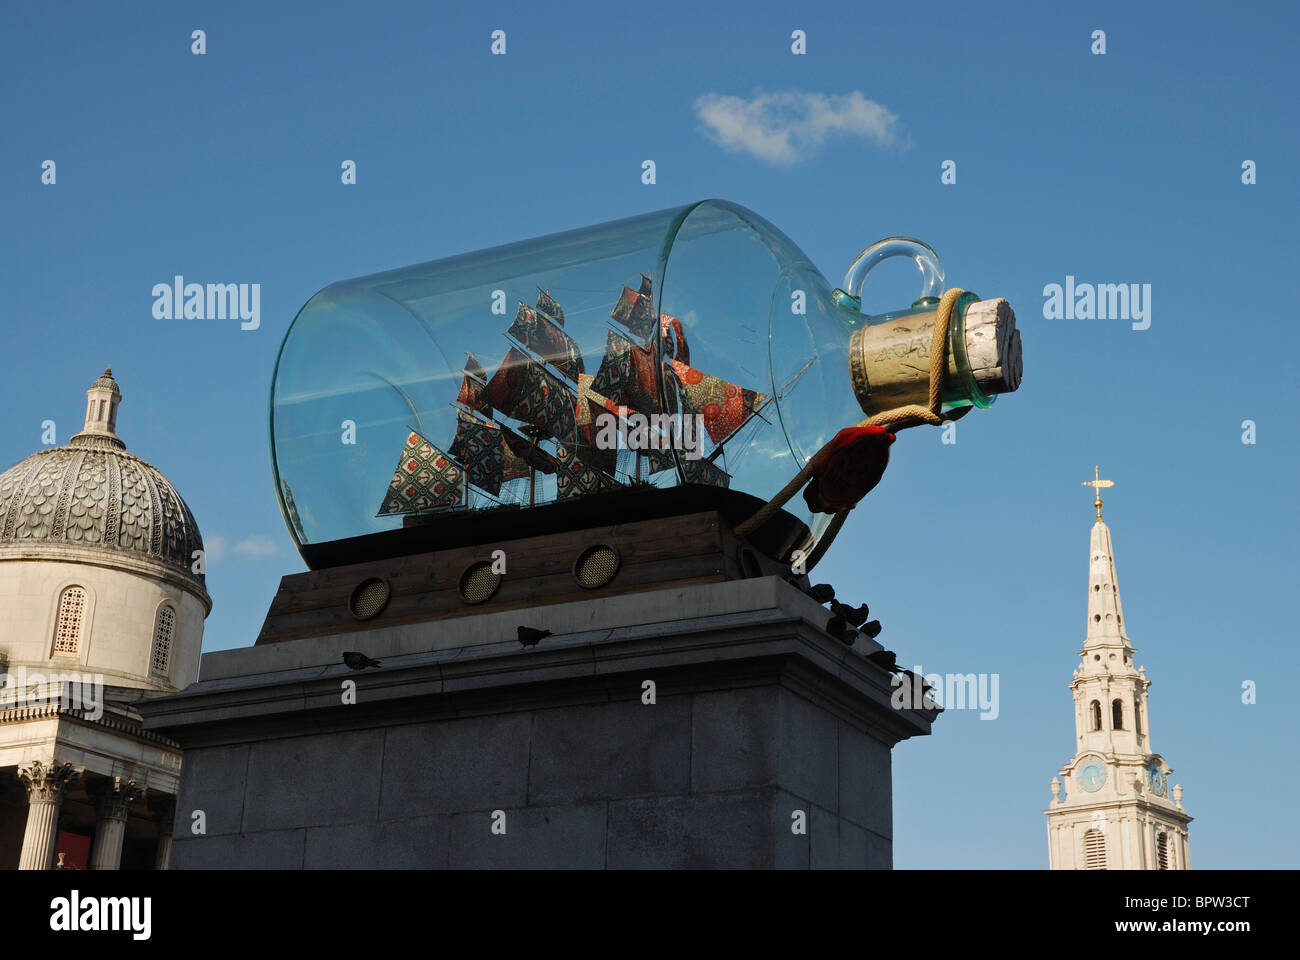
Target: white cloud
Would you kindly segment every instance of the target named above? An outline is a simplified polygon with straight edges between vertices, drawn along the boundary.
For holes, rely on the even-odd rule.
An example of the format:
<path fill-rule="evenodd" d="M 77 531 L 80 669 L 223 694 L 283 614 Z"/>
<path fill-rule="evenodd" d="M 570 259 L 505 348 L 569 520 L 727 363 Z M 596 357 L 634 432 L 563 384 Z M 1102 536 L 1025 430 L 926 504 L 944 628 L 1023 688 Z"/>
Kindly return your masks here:
<path fill-rule="evenodd" d="M 252 556 L 267 556 L 275 554 L 277 550 L 276 544 L 266 537 L 254 535 L 243 540 L 235 545 L 234 550 L 237 553 Z"/>
<path fill-rule="evenodd" d="M 812 155 L 825 141 L 835 136 L 869 140 L 880 146 L 890 146 L 896 139 L 897 115 L 856 90 L 839 96 L 791 90 L 771 93 L 759 91 L 750 99 L 707 92 L 695 101 L 695 111 L 710 138 L 726 149 L 749 153 L 771 164 L 790 166 Z"/>
<path fill-rule="evenodd" d="M 209 561 L 214 560 L 219 560 L 224 556 L 225 548 L 225 538 L 221 536 L 213 536 L 205 539 L 204 543 L 205 559 Z"/>

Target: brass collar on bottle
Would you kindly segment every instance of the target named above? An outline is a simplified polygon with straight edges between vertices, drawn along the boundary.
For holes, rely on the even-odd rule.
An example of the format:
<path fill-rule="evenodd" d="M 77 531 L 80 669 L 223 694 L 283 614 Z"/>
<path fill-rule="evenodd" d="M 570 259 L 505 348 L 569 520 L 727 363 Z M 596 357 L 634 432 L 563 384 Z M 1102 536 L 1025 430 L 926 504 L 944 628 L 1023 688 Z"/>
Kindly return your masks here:
<path fill-rule="evenodd" d="M 866 346 L 866 325 L 851 333 L 849 349 L 849 368 L 853 392 L 863 412 L 870 415 L 878 411 L 870 401 L 871 389 L 867 375 Z"/>

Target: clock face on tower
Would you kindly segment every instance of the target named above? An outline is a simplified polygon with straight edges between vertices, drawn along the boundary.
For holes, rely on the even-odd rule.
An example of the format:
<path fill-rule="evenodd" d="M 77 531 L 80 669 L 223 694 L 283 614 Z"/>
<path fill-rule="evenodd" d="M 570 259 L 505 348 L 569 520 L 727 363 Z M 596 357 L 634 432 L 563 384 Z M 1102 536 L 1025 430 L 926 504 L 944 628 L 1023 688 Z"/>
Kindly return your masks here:
<path fill-rule="evenodd" d="M 1106 770 L 1101 761 L 1094 757 L 1087 760 L 1078 770 L 1079 781 L 1084 790 L 1088 792 L 1095 792 L 1103 786 L 1106 780 Z"/>
<path fill-rule="evenodd" d="M 1166 776 L 1163 770 L 1157 762 L 1152 761 L 1148 768 L 1147 775 L 1147 779 L 1150 790 L 1154 795 L 1162 797 L 1165 796 L 1167 788 Z"/>

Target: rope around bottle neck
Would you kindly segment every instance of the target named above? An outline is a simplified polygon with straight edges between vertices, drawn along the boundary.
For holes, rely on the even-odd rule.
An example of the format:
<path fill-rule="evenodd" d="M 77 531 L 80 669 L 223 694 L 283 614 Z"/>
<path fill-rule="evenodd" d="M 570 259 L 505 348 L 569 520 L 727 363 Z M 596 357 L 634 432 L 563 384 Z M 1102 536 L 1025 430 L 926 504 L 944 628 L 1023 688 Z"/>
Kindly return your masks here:
<path fill-rule="evenodd" d="M 938 304 L 932 335 L 930 357 L 928 406 L 908 404 L 877 413 L 859 422 L 856 426 L 883 426 L 891 432 L 922 424 L 939 425 L 945 421 L 939 412 L 942 405 L 942 384 L 947 364 L 949 327 L 952 310 L 958 299 L 965 291 L 960 288 L 952 288 L 944 292 Z M 786 504 L 810 479 L 820 458 L 830 445 L 829 440 L 778 494 L 734 529 L 738 535 L 745 536 L 760 528 Z M 836 512 L 826 531 L 804 562 L 805 571 L 810 571 L 828 550 L 848 516 L 849 509 Z"/>

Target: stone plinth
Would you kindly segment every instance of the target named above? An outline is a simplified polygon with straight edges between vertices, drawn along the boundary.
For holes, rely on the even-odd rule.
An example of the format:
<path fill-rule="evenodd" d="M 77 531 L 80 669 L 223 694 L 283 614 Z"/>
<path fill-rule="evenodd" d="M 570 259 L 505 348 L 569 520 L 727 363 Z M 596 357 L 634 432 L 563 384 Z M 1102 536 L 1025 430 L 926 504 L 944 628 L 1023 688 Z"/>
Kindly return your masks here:
<path fill-rule="evenodd" d="M 540 610 L 487 613 L 447 621 L 291 641 L 205 655 L 201 681 L 183 692 L 139 705 L 147 726 L 181 742 L 184 762 L 175 818 L 174 868 L 566 867 L 571 868 L 889 868 L 892 864 L 891 747 L 902 738 L 928 734 L 933 714 L 892 708 L 890 675 L 863 656 L 880 646 L 862 636 L 852 650 L 823 631 L 829 612 L 781 579 L 767 577 L 555 604 Z M 353 672 L 339 662 L 344 649 L 382 659 L 382 668 Z M 523 649 L 514 636 L 520 623 L 554 631 L 537 646 Z"/>

